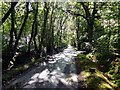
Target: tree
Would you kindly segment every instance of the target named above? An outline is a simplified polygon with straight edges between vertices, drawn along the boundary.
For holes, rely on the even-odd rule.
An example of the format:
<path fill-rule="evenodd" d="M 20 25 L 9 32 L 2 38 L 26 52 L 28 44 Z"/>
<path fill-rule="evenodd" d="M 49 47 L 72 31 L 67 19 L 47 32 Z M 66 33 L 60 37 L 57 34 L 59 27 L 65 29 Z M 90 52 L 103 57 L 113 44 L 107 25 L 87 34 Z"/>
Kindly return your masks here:
<path fill-rule="evenodd" d="M 12 45 L 13 41 L 13 33 L 15 28 L 14 25 L 14 20 L 15 16 L 14 18 L 15 13 L 14 8 L 11 13 L 11 26 L 10 35 L 9 48 L 8 46 L 9 51 L 8 49 L 9 53 L 10 53 L 13 47 L 13 43 Z M 11 2 L 11 8 L 13 6 L 14 2 Z"/>
<path fill-rule="evenodd" d="M 37 31 L 37 20 L 38 8 L 38 1 L 37 3 L 36 10 L 35 8 L 33 12 L 34 16 L 34 20 L 32 26 L 31 38 L 30 38 L 28 46 L 28 52 L 30 52 L 30 47 L 32 40 L 33 39 L 35 47 L 36 52 L 37 50 L 37 46 L 35 37 L 36 37 L 38 29 Z M 35 14 L 34 12 L 35 10 Z"/>
<path fill-rule="evenodd" d="M 81 4 L 84 10 L 85 14 L 84 15 L 79 13 L 76 13 L 70 10 L 67 10 L 67 12 L 75 16 L 80 16 L 84 18 L 87 22 L 87 30 L 88 34 L 87 37 L 88 35 L 88 40 L 90 44 L 92 44 L 93 34 L 93 30 L 95 18 L 99 18 L 99 15 L 97 13 L 98 9 L 97 9 L 99 5 L 100 7 L 99 8 L 103 6 L 105 3 L 103 3 L 100 5 L 95 2 L 92 4 L 88 2 L 87 3 L 83 2 L 77 2 Z M 92 12 L 91 14 L 91 10 L 90 6 L 93 5 Z"/>
<path fill-rule="evenodd" d="M 19 32 L 18 36 L 16 40 L 13 48 L 13 52 L 11 56 L 12 57 L 14 57 L 15 53 L 17 49 L 18 43 L 21 37 L 24 27 L 28 17 L 29 11 L 29 7 L 28 9 L 29 5 L 29 2 L 26 2 L 26 15 L 23 22 Z"/>
<path fill-rule="evenodd" d="M 47 2 L 44 2 L 44 18 L 43 27 L 41 33 L 41 40 L 39 48 L 39 52 L 41 53 L 44 40 L 45 37 L 46 27 L 48 17 L 49 9 Z"/>
<path fill-rule="evenodd" d="M 47 32 L 48 33 L 47 36 L 47 52 L 48 54 L 52 54 L 53 53 L 54 43 L 54 28 L 53 23 L 54 25 L 53 20 L 54 22 L 54 17 L 53 17 L 56 4 L 57 3 L 50 3 L 51 7 L 50 19 L 49 23 L 50 21 L 49 26 L 49 28 Z"/>

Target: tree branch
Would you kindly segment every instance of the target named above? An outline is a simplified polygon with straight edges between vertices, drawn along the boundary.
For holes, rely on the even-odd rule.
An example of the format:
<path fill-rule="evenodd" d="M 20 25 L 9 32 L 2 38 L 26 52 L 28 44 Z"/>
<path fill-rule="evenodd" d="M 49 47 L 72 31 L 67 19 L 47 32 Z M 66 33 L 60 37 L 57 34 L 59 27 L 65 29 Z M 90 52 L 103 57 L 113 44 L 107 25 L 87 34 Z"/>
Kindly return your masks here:
<path fill-rule="evenodd" d="M 0 26 L 3 24 L 10 14 L 11 13 L 18 2 L 14 2 L 10 8 L 4 16 L 0 22 Z"/>
<path fill-rule="evenodd" d="M 96 13 L 97 13 L 98 10 L 96 9 L 97 7 L 96 2 L 94 2 L 94 6 L 92 14 L 93 19 L 94 18 Z"/>
<path fill-rule="evenodd" d="M 90 12 L 88 6 L 83 3 L 85 2 L 80 2 L 86 14 L 86 20 L 89 16 L 90 18 Z"/>
<path fill-rule="evenodd" d="M 84 18 L 84 19 L 88 19 L 83 15 L 79 14 L 71 11 L 70 10 L 66 10 L 66 12 L 74 16 L 80 16 Z"/>

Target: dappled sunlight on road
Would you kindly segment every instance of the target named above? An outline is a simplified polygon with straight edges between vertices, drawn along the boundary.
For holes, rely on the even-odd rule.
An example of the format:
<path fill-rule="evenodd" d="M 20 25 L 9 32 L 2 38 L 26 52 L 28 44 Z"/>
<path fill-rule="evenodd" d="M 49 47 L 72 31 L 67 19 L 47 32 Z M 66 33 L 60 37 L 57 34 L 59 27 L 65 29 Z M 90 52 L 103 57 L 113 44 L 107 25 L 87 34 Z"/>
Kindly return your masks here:
<path fill-rule="evenodd" d="M 76 73 L 77 72 L 76 69 L 74 56 L 75 58 L 79 52 L 75 51 L 72 47 L 72 46 L 69 45 L 67 49 L 66 49 L 62 52 L 59 53 L 52 56 L 48 60 L 48 62 L 44 62 L 40 64 L 39 65 L 38 67 L 31 71 L 27 74 L 26 75 L 25 80 L 21 81 L 21 87 L 26 88 L 77 88 L 78 86 L 78 77 Z"/>

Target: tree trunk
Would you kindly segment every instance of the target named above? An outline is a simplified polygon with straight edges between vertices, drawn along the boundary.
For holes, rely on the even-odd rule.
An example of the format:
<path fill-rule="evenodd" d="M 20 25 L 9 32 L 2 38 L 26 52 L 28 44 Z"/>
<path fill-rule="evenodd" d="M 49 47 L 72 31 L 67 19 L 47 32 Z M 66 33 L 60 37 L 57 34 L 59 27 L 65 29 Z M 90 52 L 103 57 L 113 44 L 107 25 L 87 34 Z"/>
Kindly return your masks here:
<path fill-rule="evenodd" d="M 118 45 L 119 43 L 120 31 L 120 17 L 118 17 Z M 120 1 L 118 4 L 118 15 L 120 15 Z"/>
<path fill-rule="evenodd" d="M 88 40 L 91 45 L 92 45 L 92 41 L 93 33 L 93 28 L 95 15 L 97 12 L 96 7 L 96 3 L 94 3 L 94 6 L 92 14 L 91 14 L 89 9 L 89 5 L 85 5 L 84 1 L 83 3 L 82 1 L 81 4 L 84 9 L 86 16 L 85 20 L 86 19 L 87 20 L 87 24 L 88 36 Z"/>
<path fill-rule="evenodd" d="M 13 57 L 17 49 L 18 43 L 21 37 L 24 27 L 28 17 L 29 11 L 28 13 L 29 8 L 28 10 L 29 4 L 29 2 L 26 2 L 26 8 L 27 10 L 26 15 L 24 19 L 23 23 L 20 29 L 20 31 L 16 40 L 15 43 L 13 50 L 13 52 L 12 57 Z"/>
<path fill-rule="evenodd" d="M 41 35 L 41 41 L 39 49 L 40 54 L 42 49 L 42 48 L 45 36 L 46 27 L 47 21 L 49 10 L 49 8 L 47 6 L 47 2 L 44 2 L 45 6 L 44 7 L 44 21 L 42 30 Z"/>
<path fill-rule="evenodd" d="M 49 31 L 50 35 L 48 34 L 49 35 L 48 38 L 47 53 L 50 54 L 54 53 L 53 52 L 52 48 L 53 50 L 52 46 L 53 48 L 52 43 L 53 43 L 52 39 L 54 38 L 53 25 L 53 18 L 54 6 L 52 6 L 52 8 L 50 20 L 50 27 Z"/>
<path fill-rule="evenodd" d="M 79 28 L 80 30 L 79 25 L 79 17 L 75 18 L 77 19 L 76 22 L 77 20 L 76 24 L 77 23 L 76 36 L 77 34 L 77 49 L 80 50 L 80 46 L 79 35 Z"/>
<path fill-rule="evenodd" d="M 30 39 L 28 46 L 28 52 L 30 52 L 30 47 L 32 40 L 33 39 L 35 47 L 35 51 L 37 48 L 36 42 L 35 38 L 37 34 L 37 22 L 36 24 L 37 19 L 38 7 L 38 3 L 37 1 L 36 13 L 35 11 L 34 20 L 32 26 L 31 38 Z"/>
<path fill-rule="evenodd" d="M 16 40 L 17 38 L 17 32 L 15 27 L 13 32 L 14 34 Z"/>
<path fill-rule="evenodd" d="M 31 46 L 30 48 L 32 40 L 34 32 L 34 26 L 35 22 L 33 22 L 32 26 L 32 30 L 30 39 L 28 45 L 28 51 L 30 54 L 30 50 Z"/>
<path fill-rule="evenodd" d="M 51 33 L 51 37 L 52 35 L 51 42 L 52 54 L 54 53 L 54 23 L 52 23 L 51 30 L 52 28 Z M 54 7 L 53 5 L 53 13 L 54 11 L 56 5 L 56 3 Z M 55 18 L 53 19 L 52 17 L 52 22 L 55 22 Z"/>
<path fill-rule="evenodd" d="M 34 43 L 35 47 L 35 51 L 37 51 L 38 47 L 37 49 L 36 37 L 36 36 L 38 32 L 38 22 L 37 18 L 38 12 L 38 1 L 37 3 L 36 11 L 35 18 L 36 19 L 35 22 L 36 20 L 35 25 L 35 30 L 33 38 Z"/>
<path fill-rule="evenodd" d="M 87 19 L 87 24 L 88 36 L 88 40 L 91 45 L 92 45 L 92 41 L 93 33 L 93 28 L 94 22 L 93 24 L 94 20 L 89 19 L 88 21 Z"/>
<path fill-rule="evenodd" d="M 52 37 L 51 42 L 52 54 L 54 50 L 54 26 L 52 24 Z"/>
<path fill-rule="evenodd" d="M 35 31 L 33 39 L 35 47 L 35 51 L 37 51 L 38 50 L 36 41 L 36 37 L 38 30 L 38 21 L 36 21 L 35 26 Z"/>
<path fill-rule="evenodd" d="M 9 55 L 12 50 L 13 46 L 13 44 L 12 46 L 13 42 L 13 37 L 14 39 L 13 34 L 15 28 L 14 27 L 14 17 L 15 13 L 13 8 L 13 11 L 11 13 L 11 24 L 10 37 L 9 45 L 8 49 Z M 15 3 L 11 2 L 11 8 L 12 6 L 12 5 Z"/>

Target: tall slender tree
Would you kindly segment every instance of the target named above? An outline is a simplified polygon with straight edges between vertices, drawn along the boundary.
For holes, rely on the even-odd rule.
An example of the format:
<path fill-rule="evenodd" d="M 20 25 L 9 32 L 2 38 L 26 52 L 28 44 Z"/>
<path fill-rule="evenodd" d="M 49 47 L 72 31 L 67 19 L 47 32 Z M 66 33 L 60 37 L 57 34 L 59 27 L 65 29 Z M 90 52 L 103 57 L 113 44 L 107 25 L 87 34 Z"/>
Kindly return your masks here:
<path fill-rule="evenodd" d="M 32 30 L 30 39 L 28 45 L 28 52 L 30 52 L 30 48 L 32 47 L 30 47 L 32 40 L 33 39 L 35 47 L 35 50 L 37 50 L 37 46 L 35 36 L 36 38 L 37 32 L 37 20 L 38 8 L 38 3 L 37 1 L 37 5 L 35 9 L 34 11 L 33 9 L 34 19 L 32 26 Z M 35 10 L 35 14 L 34 12 Z"/>
<path fill-rule="evenodd" d="M 41 42 L 39 47 L 39 51 L 41 54 L 43 44 L 44 42 L 46 29 L 47 21 L 48 17 L 49 9 L 47 2 L 44 2 L 44 18 L 43 27 L 41 33 L 41 39 L 40 43 Z"/>
<path fill-rule="evenodd" d="M 18 43 L 20 39 L 24 29 L 25 24 L 27 21 L 28 16 L 29 12 L 29 2 L 26 2 L 26 10 L 25 15 L 26 15 L 23 22 L 19 32 L 18 36 L 16 40 L 13 48 L 13 52 L 11 56 L 14 57 L 15 53 L 17 49 Z"/>

